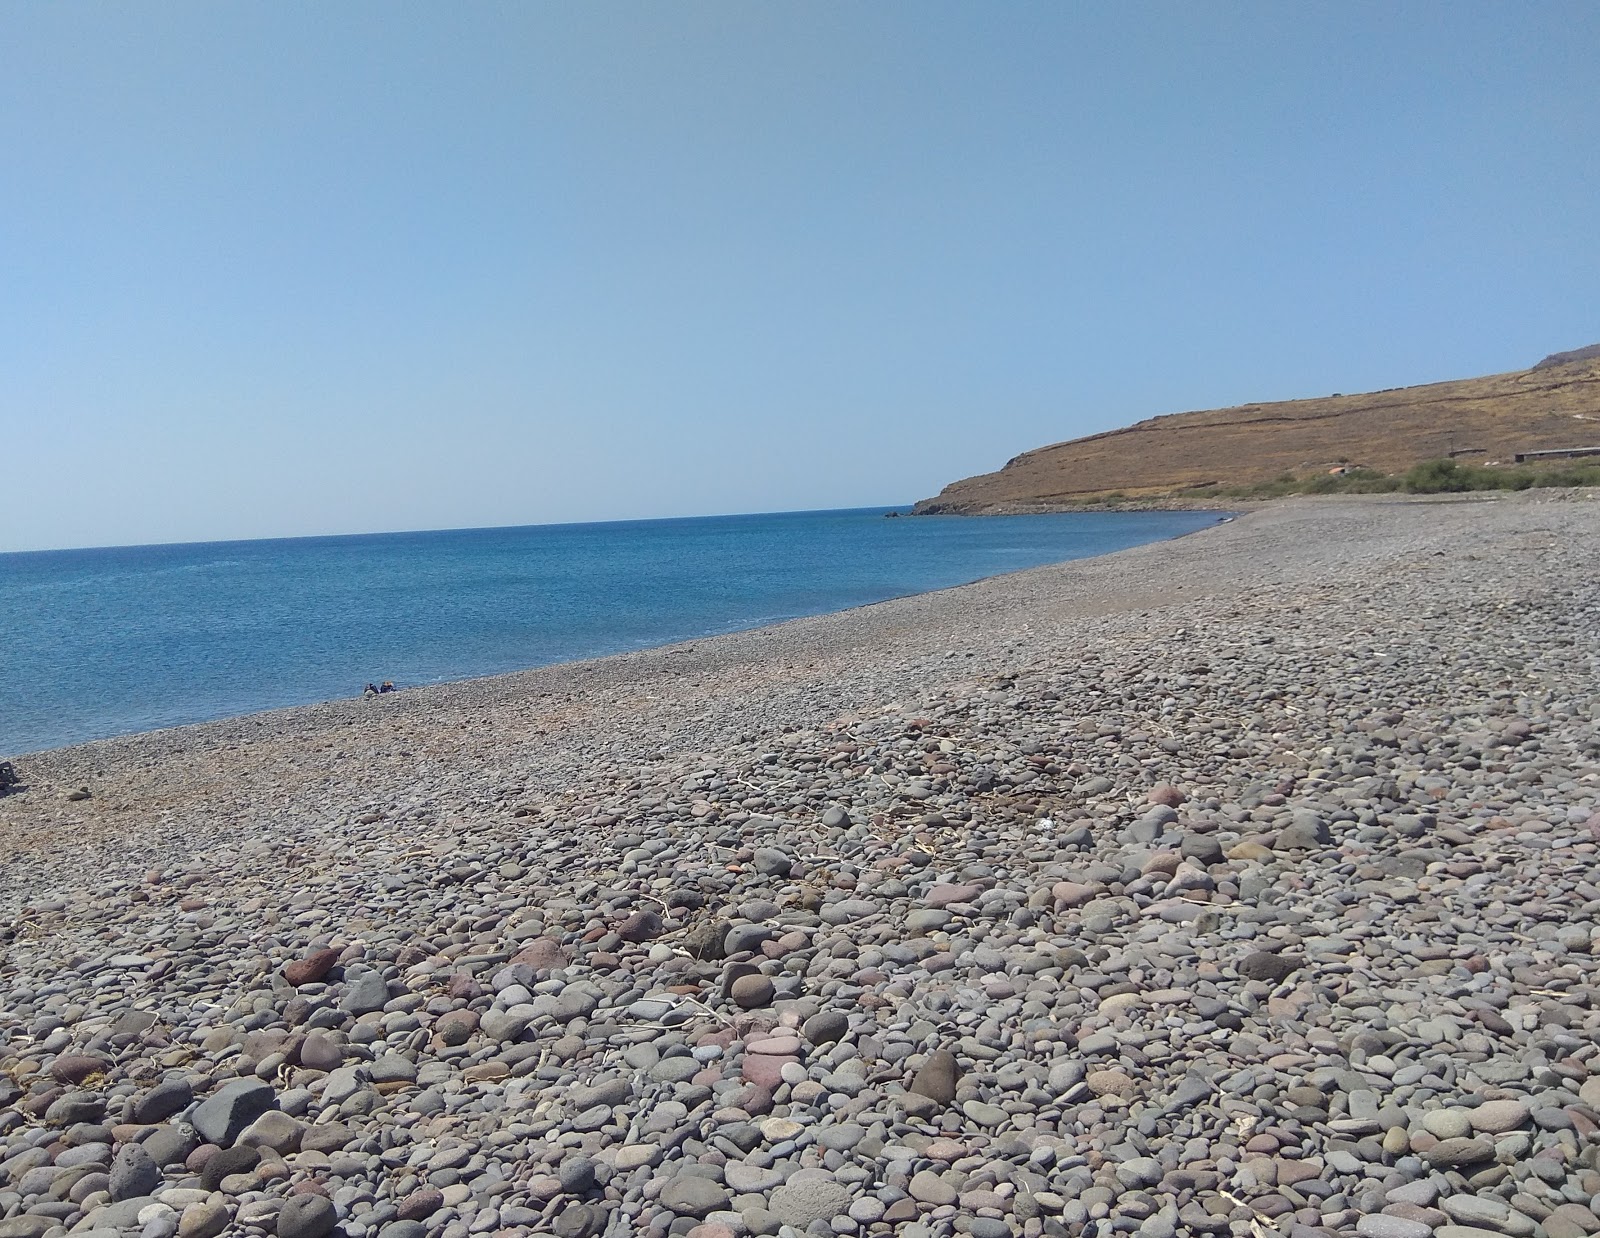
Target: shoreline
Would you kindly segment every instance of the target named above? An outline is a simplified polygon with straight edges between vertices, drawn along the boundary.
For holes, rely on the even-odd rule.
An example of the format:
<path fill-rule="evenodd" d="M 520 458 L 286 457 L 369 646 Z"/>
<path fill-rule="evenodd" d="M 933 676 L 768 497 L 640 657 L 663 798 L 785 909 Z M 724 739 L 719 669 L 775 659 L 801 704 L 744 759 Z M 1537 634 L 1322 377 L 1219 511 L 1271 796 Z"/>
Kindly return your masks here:
<path fill-rule="evenodd" d="M 652 634 L 646 644 L 635 644 L 616 635 L 612 641 L 586 642 L 579 640 L 578 644 L 597 644 L 604 649 L 608 643 L 613 652 L 556 655 L 555 661 L 539 661 L 505 667 L 504 662 L 510 660 L 491 655 L 488 660 L 491 664 L 498 661 L 504 669 L 472 669 L 447 671 L 444 678 L 427 678 L 413 681 L 402 689 L 410 692 L 425 691 L 452 684 L 487 679 L 570 664 L 594 662 L 607 658 L 712 640 L 738 632 L 780 626 L 797 618 L 808 618 L 820 615 L 846 613 L 878 602 L 862 602 L 836 609 L 813 611 L 805 609 L 808 603 L 802 596 L 772 598 L 766 616 L 748 612 L 745 617 L 731 619 L 711 613 L 699 616 L 679 616 L 674 624 L 666 625 L 659 634 Z M 348 677 L 339 676 L 344 682 L 343 687 L 323 681 L 313 691 L 332 689 L 332 694 L 325 696 L 310 695 L 296 701 L 289 692 L 269 692 L 257 696 L 257 702 L 248 704 L 242 702 L 217 716 L 199 716 L 187 721 L 145 722 L 109 734 L 89 738 L 60 740 L 43 747 L 8 750 L 0 747 L 0 759 L 28 759 L 70 748 L 83 747 L 128 737 L 171 731 L 263 715 L 273 715 L 292 710 L 361 699 L 361 692 L 350 693 Z M 894 601 L 928 592 L 936 592 L 966 584 L 979 583 L 995 576 L 1028 569 L 1023 567 L 996 570 L 949 585 L 928 585 L 918 588 L 914 586 L 907 592 L 878 597 L 876 601 Z M 857 515 L 874 513 L 880 509 L 861 509 L 840 513 L 775 513 L 759 515 L 756 519 L 771 519 L 791 515 L 799 516 L 826 515 Z M 232 545 L 247 545 L 251 543 L 198 543 L 193 546 L 177 546 L 178 550 L 215 547 L 225 549 Z M 1152 529 L 1138 535 L 1160 540 L 1187 534 L 1160 532 Z M 1060 553 L 1084 557 L 1080 548 L 1059 546 L 1043 553 Z M 725 517 L 680 517 L 677 523 L 716 522 Z M 479 649 L 477 658 L 458 659 L 458 664 L 471 668 L 473 662 L 484 663 L 483 651 Z M 871 596 L 886 586 L 881 585 L 851 591 Z M 124 702 L 120 715 L 141 712 Z M 357 540 L 365 538 L 383 538 L 391 535 L 378 534 L 374 535 L 351 535 Z M 799 608 L 799 613 L 785 614 L 787 602 Z M 506 530 L 466 530 L 470 533 L 500 533 Z M 594 527 L 582 525 L 548 526 L 557 529 Z M 184 711 L 169 705 L 165 708 L 168 715 Z M 978 563 L 965 564 L 965 571 L 978 570 Z M 698 630 L 693 618 L 697 618 L 707 626 Z M 1204 529 L 1207 525 L 1194 521 L 1185 521 Z M 573 634 L 567 634 L 566 641 L 570 646 L 573 642 Z M 630 523 L 661 524 L 673 521 L 646 522 Z M 349 539 L 309 539 L 319 541 L 336 541 Z M 1087 557 L 1095 557 L 1112 551 L 1102 551 Z M 151 690 L 159 696 L 159 689 L 151 684 Z M 115 726 L 118 715 L 113 715 L 111 724 Z M 266 682 L 273 683 L 271 675 L 264 677 Z M 278 703 L 272 703 L 271 697 L 278 697 Z M 136 547 L 129 549 L 140 550 L 153 549 Z M 395 535 L 408 538 L 412 534 Z M 39 552 L 41 553 L 75 553 L 69 552 Z M 959 577 L 963 572 L 959 569 L 955 574 Z M 1189 513 L 1198 516 L 1210 513 Z M 456 531 L 441 531 L 447 535 Z M 124 723 L 132 720 L 123 716 Z M 679 634 L 672 634 L 674 626 Z"/>
<path fill-rule="evenodd" d="M 678 646 L 107 740 L 26 758 L 27 793 L 1 798 L 0 1106 L 21 1115 L 0 1128 L 0 1221 L 34 1237 L 117 1231 L 169 1215 L 181 1235 L 294 1233 L 301 1213 L 352 1238 L 800 1234 L 815 1222 L 858 1238 L 1138 1231 L 1155 1218 L 1172 1234 L 1414 1234 L 1495 1218 L 1500 1233 L 1557 1234 L 1600 1194 L 1600 681 L 1600 498 L 1591 493 L 1293 499 L 1169 541 Z M 68 1116 L 105 1146 L 66 1156 Z"/>
<path fill-rule="evenodd" d="M 1498 491 L 1466 494 L 1414 496 L 1404 495 L 1298 496 L 1266 500 L 1244 500 L 1212 507 L 1201 504 L 1176 508 L 1129 506 L 1094 510 L 1174 510 L 1218 513 L 1217 523 L 1125 550 L 985 576 L 953 586 L 902 595 L 839 610 L 799 616 L 779 622 L 594 657 L 407 687 L 379 704 L 390 707 L 398 700 L 434 699 L 453 690 L 497 684 L 508 687 L 521 678 L 571 671 L 579 675 L 592 668 L 633 659 L 677 655 L 709 645 L 786 629 L 797 624 L 845 618 L 923 598 L 943 596 L 1013 578 L 1060 569 L 1070 565 L 1103 561 L 1215 531 L 1221 526 L 1289 503 L 1365 505 L 1493 502 L 1502 495 Z M 192 738 L 204 744 L 212 738 L 204 733 L 215 728 L 247 728 L 261 718 L 286 727 L 331 709 L 367 706 L 370 702 L 357 695 L 237 714 L 149 730 L 129 732 L 10 756 L 9 760 L 57 768 L 67 753 L 89 753 L 126 744 L 151 744 L 159 750 L 182 748 L 181 739 Z M 991 515 L 1070 514 L 1083 508 L 1063 507 L 965 514 L 935 513 L 976 520 Z M 169 736 L 174 742 L 168 746 L 159 742 Z"/>
<path fill-rule="evenodd" d="M 717 677 L 770 673 L 769 660 L 824 655 L 850 663 L 870 646 L 890 646 L 933 618 L 958 628 L 966 604 L 983 605 L 987 593 L 1013 610 L 1046 598 L 1064 623 L 1174 602 L 1174 589 L 1151 589 L 1139 579 L 1135 566 L 1167 548 L 1254 528 L 1261 519 L 1293 520 L 1297 513 L 1518 501 L 1515 496 L 1320 496 L 1266 502 L 1188 534 L 1104 555 L 991 576 L 956 586 L 755 628 L 602 657 L 411 688 L 380 698 L 349 697 L 122 735 L 23 755 L 21 772 L 27 791 L 0 798 L 0 842 L 9 817 L 106 777 L 132 777 L 139 792 L 51 807 L 67 828 L 111 826 L 150 802 L 182 804 L 196 771 L 184 778 L 177 796 L 156 794 L 142 782 L 160 763 L 226 752 L 239 747 L 283 749 L 372 725 L 392 741 L 409 725 L 458 718 L 474 710 L 545 702 L 548 726 L 603 725 L 605 709 L 643 702 L 684 709 L 686 705 L 645 689 L 679 685 L 687 673 L 713 677 L 710 686 L 694 685 L 688 700 L 703 700 L 718 691 Z M 1569 493 L 1581 501 L 1589 492 L 1540 492 L 1528 502 L 1562 502 Z M 866 676 L 865 687 L 885 699 L 897 694 Z M 1246 566 L 1225 546 L 1219 554 L 1235 571 Z M 584 708 L 580 698 L 596 690 L 604 694 Z M 56 826 L 35 817 L 34 828 L 52 832 Z M 804 684 L 806 676 L 792 673 L 779 679 Z M 216 783 L 200 775 L 198 781 L 217 795 Z M 1175 592 L 1199 586 L 1183 582 Z"/>
<path fill-rule="evenodd" d="M 1207 525 L 1131 548 L 977 577 L 959 584 L 891 596 L 873 602 L 736 629 L 592 657 L 550 663 L 508 671 L 452 679 L 406 687 L 391 695 L 408 699 L 472 685 L 487 685 L 531 675 L 592 667 L 625 659 L 691 651 L 700 646 L 755 634 L 779 631 L 793 624 L 858 615 L 875 608 L 982 586 L 994 581 L 1078 563 L 1108 558 L 1147 546 L 1168 543 L 1211 531 L 1217 525 Z M 8 759 L 32 764 L 41 761 L 54 765 L 54 758 L 77 751 L 168 737 L 196 736 L 206 728 L 249 725 L 254 719 L 269 719 L 291 726 L 300 714 L 344 706 L 368 706 L 365 693 L 348 696 L 248 712 L 140 731 L 134 731 L 12 755 Z M 1233 508 L 1218 507 L 1219 523 L 1242 513 Z"/>

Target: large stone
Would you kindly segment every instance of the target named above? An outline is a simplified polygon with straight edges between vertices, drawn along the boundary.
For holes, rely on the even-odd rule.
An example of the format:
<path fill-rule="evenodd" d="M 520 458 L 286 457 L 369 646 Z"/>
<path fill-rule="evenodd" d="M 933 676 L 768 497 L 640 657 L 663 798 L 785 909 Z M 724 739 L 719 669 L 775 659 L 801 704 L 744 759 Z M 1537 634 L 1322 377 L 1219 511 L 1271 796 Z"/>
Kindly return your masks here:
<path fill-rule="evenodd" d="M 340 1123 L 319 1123 L 306 1129 L 301 1136 L 300 1148 L 302 1152 L 318 1152 L 329 1153 L 343 1149 L 353 1140 L 354 1134 L 351 1128 Z"/>
<path fill-rule="evenodd" d="M 954 1205 L 959 1195 L 956 1189 L 937 1173 L 931 1170 L 922 1170 L 912 1176 L 907 1188 L 911 1197 L 921 1203 L 936 1207 Z"/>
<path fill-rule="evenodd" d="M 50 1068 L 50 1075 L 60 1082 L 79 1086 L 87 1079 L 104 1073 L 109 1070 L 109 1063 L 102 1057 L 92 1054 L 62 1054 L 53 1061 Z"/>
<path fill-rule="evenodd" d="M 704 961 L 718 961 L 726 956 L 726 940 L 728 925 L 723 920 L 705 920 L 694 925 L 683 935 L 682 946 L 692 957 Z"/>
<path fill-rule="evenodd" d="M 516 1042 L 538 1016 L 538 1012 L 531 1004 L 523 1003 L 506 1010 L 489 1010 L 480 1017 L 480 1029 L 484 1036 L 491 1040 L 505 1044 Z"/>
<path fill-rule="evenodd" d="M 597 1165 L 593 1157 L 581 1156 L 568 1157 L 558 1168 L 558 1177 L 562 1190 L 572 1195 L 583 1196 L 593 1190 L 597 1183 Z"/>
<path fill-rule="evenodd" d="M 738 977 L 731 982 L 729 993 L 731 999 L 738 1005 L 748 1010 L 769 1005 L 773 999 L 775 991 L 772 979 L 762 974 L 757 973 Z"/>
<path fill-rule="evenodd" d="M 218 1190 L 222 1182 L 227 1178 L 252 1171 L 261 1159 L 259 1150 L 255 1147 L 239 1144 L 218 1151 L 208 1159 L 200 1170 L 200 1183 L 202 1188 L 208 1191 Z"/>
<path fill-rule="evenodd" d="M 825 1170 L 801 1169 L 792 1174 L 786 1182 L 771 1193 L 767 1208 L 785 1223 L 804 1232 L 815 1222 L 826 1222 L 848 1210 L 853 1193 Z"/>
<path fill-rule="evenodd" d="M 269 1110 L 254 1121 L 240 1135 L 237 1143 L 246 1146 L 270 1149 L 282 1155 L 288 1155 L 298 1151 L 305 1127 L 303 1123 L 288 1115 L 276 1110 Z"/>
<path fill-rule="evenodd" d="M 299 1048 L 299 1060 L 301 1065 L 308 1069 L 329 1072 L 337 1069 L 343 1064 L 344 1052 L 338 1041 L 326 1033 L 316 1030 L 307 1033 Z"/>
<path fill-rule="evenodd" d="M 567 959 L 566 953 L 557 940 L 546 936 L 538 936 L 527 941 L 509 960 L 510 964 L 531 966 L 536 972 L 546 972 L 565 966 Z"/>
<path fill-rule="evenodd" d="M 357 1016 L 382 1010 L 390 999 L 388 986 L 382 974 L 376 970 L 366 969 L 347 979 L 346 990 L 340 1002 L 340 1009 Z"/>
<path fill-rule="evenodd" d="M 1301 967 L 1304 960 L 1294 956 L 1258 950 L 1246 956 L 1237 966 L 1238 973 L 1247 979 L 1264 981 L 1276 984 L 1281 982 Z"/>
<path fill-rule="evenodd" d="M 276 1224 L 277 1238 L 324 1238 L 334 1230 L 338 1223 L 338 1215 L 331 1201 L 316 1193 L 307 1193 L 289 1197 L 279 1212 Z"/>
<path fill-rule="evenodd" d="M 1515 1099 L 1486 1101 L 1469 1112 L 1469 1120 L 1473 1131 L 1489 1134 L 1503 1134 L 1519 1129 L 1528 1122 L 1531 1110 L 1526 1102 Z"/>
<path fill-rule="evenodd" d="M 178 1238 L 215 1238 L 228 1227 L 230 1215 L 227 1205 L 221 1200 L 207 1200 L 190 1204 L 184 1208 L 178 1224 Z"/>
<path fill-rule="evenodd" d="M 1445 1108 L 1423 1112 L 1420 1125 L 1429 1133 L 1441 1140 L 1465 1138 L 1471 1135 L 1471 1123 L 1469 1111 L 1459 1108 Z"/>
<path fill-rule="evenodd" d="M 226 1083 L 196 1108 L 191 1120 L 195 1129 L 206 1141 L 225 1148 L 232 1146 L 247 1127 L 264 1113 L 277 1107 L 276 1094 L 270 1085 L 255 1079 L 236 1079 Z"/>
<path fill-rule="evenodd" d="M 1453 1168 L 1480 1163 L 1494 1159 L 1494 1143 L 1486 1139 L 1452 1138 L 1439 1141 L 1422 1153 L 1423 1159 L 1436 1168 Z"/>
<path fill-rule="evenodd" d="M 972 903 L 983 894 L 983 886 L 971 883 L 961 884 L 939 883 L 931 887 L 923 899 L 924 904 L 930 909 L 941 909 L 955 904 Z"/>
<path fill-rule="evenodd" d="M 776 1090 L 783 1082 L 782 1073 L 785 1066 L 799 1062 L 794 1055 L 784 1055 L 746 1052 L 741 1063 L 741 1078 L 746 1082 L 768 1091 Z"/>
<path fill-rule="evenodd" d="M 433 1025 L 434 1034 L 441 1044 L 451 1047 L 456 1047 L 466 1043 L 477 1029 L 479 1022 L 479 1014 L 469 1009 L 460 1009 L 450 1011 L 440 1016 Z"/>
<path fill-rule="evenodd" d="M 141 1145 L 158 1165 L 165 1166 L 183 1162 L 195 1148 L 196 1140 L 186 1127 L 170 1125 L 160 1125 L 141 1141 Z"/>
<path fill-rule="evenodd" d="M 1079 908 L 1093 901 L 1100 891 L 1100 887 L 1092 884 L 1068 881 L 1059 881 L 1052 886 L 1051 893 L 1057 904 L 1066 909 Z"/>
<path fill-rule="evenodd" d="M 947 1050 L 940 1049 L 930 1053 L 922 1066 L 918 1069 L 908 1090 L 912 1093 L 925 1097 L 942 1106 L 948 1106 L 953 1102 L 959 1077 L 959 1067 L 954 1054 Z"/>
<path fill-rule="evenodd" d="M 1542 1221 L 1547 1238 L 1584 1238 L 1597 1228 L 1596 1213 L 1584 1205 L 1570 1202 L 1559 1205 Z"/>
<path fill-rule="evenodd" d="M 705 1178 L 681 1174 L 669 1181 L 658 1196 L 661 1204 L 679 1215 L 703 1219 L 710 1213 L 727 1209 L 731 1201 L 730 1191 Z"/>
<path fill-rule="evenodd" d="M 1309 810 L 1299 810 L 1294 813 L 1291 823 L 1278 832 L 1273 849 L 1281 851 L 1296 851 L 1315 850 L 1331 843 L 1331 833 L 1319 814 Z"/>
<path fill-rule="evenodd" d="M 551 1231 L 555 1238 L 593 1238 L 604 1228 L 608 1214 L 600 1207 L 589 1204 L 573 1202 L 566 1205 L 556 1216 L 551 1224 Z M 387 1238 L 386 1232 L 381 1238 Z"/>
<path fill-rule="evenodd" d="M 162 1179 L 161 1171 L 145 1149 L 140 1144 L 126 1144 L 117 1154 L 111 1166 L 109 1177 L 109 1191 L 113 1201 L 122 1201 L 153 1194 Z"/>
<path fill-rule="evenodd" d="M 149 1125 L 161 1122 L 188 1107 L 193 1101 L 193 1090 L 189 1080 L 185 1078 L 174 1078 L 165 1081 L 136 1099 L 130 1107 L 129 1114 L 132 1121 L 141 1125 Z"/>
<path fill-rule="evenodd" d="M 337 963 L 340 955 L 339 951 L 332 949 L 321 949 L 300 960 L 288 964 L 283 970 L 284 979 L 290 984 L 297 987 L 322 981 Z"/>
<path fill-rule="evenodd" d="M 762 924 L 738 923 L 725 926 L 722 948 L 723 957 L 738 955 L 743 953 L 760 951 L 764 943 L 774 938 L 776 934 L 769 926 Z"/>
<path fill-rule="evenodd" d="M 1110 1096 L 1124 1097 L 1131 1094 L 1135 1089 L 1135 1082 L 1131 1076 L 1119 1069 L 1109 1068 L 1089 1072 L 1086 1077 L 1086 1082 L 1089 1088 L 1097 1097 Z"/>
<path fill-rule="evenodd" d="M 789 854 L 776 848 L 762 847 L 754 852 L 753 861 L 757 871 L 766 876 L 788 877 L 793 867 L 794 861 Z"/>
<path fill-rule="evenodd" d="M 1517 1213 L 1504 1201 L 1488 1196 L 1461 1194 L 1444 1197 L 1437 1206 L 1459 1224 L 1487 1229 L 1507 1234 L 1531 1235 L 1535 1227 L 1532 1220 Z"/>
<path fill-rule="evenodd" d="M 905 931 L 910 936 L 920 936 L 939 931 L 945 928 L 952 919 L 951 913 L 941 909 L 926 908 L 910 911 L 905 918 Z"/>
<path fill-rule="evenodd" d="M 45 1113 L 45 1119 L 48 1124 L 59 1127 L 68 1127 L 85 1123 L 90 1124 L 99 1123 L 106 1113 L 106 1103 L 98 1093 L 73 1092 L 62 1096 L 51 1103 Z"/>
<path fill-rule="evenodd" d="M 618 929 L 618 935 L 624 941 L 632 943 L 641 943 L 652 939 L 660 934 L 663 926 L 661 918 L 654 910 L 643 909 L 630 915 Z"/>
<path fill-rule="evenodd" d="M 802 1032 L 808 1042 L 820 1046 L 836 1043 L 847 1035 L 849 1028 L 848 1017 L 843 1011 L 829 1009 L 818 1012 L 806 1020 L 802 1026 Z"/>
<path fill-rule="evenodd" d="M 398 1202 L 396 1216 L 401 1220 L 422 1220 L 445 1206 L 445 1198 L 443 1192 L 436 1187 L 428 1186 L 413 1191 Z"/>

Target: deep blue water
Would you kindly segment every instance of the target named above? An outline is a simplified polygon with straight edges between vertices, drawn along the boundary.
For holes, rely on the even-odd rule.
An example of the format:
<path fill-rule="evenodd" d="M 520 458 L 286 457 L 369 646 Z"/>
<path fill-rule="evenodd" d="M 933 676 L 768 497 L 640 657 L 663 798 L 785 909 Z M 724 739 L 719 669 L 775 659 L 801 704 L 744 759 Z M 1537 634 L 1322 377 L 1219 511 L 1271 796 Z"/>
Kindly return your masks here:
<path fill-rule="evenodd" d="M 1079 513 L 1043 516 L 882 518 L 886 509 L 872 509 L 24 553 L 0 555 L 0 757 L 120 734 L 359 694 L 366 682 L 392 680 L 401 688 L 628 651 L 860 605 L 1038 565 L 1095 555 L 1185 533 L 1218 521 L 1215 513 Z"/>

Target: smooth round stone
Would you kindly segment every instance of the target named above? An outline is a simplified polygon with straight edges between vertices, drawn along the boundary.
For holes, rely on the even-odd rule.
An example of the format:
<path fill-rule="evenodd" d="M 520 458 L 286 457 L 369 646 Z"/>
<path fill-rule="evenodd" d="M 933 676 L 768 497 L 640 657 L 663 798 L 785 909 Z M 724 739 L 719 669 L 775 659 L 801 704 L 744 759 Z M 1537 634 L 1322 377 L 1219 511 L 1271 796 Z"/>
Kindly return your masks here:
<path fill-rule="evenodd" d="M 731 1201 L 731 1195 L 727 1189 L 702 1177 L 681 1175 L 670 1180 L 660 1193 L 659 1200 L 663 1205 L 681 1216 L 687 1216 L 703 1219 L 712 1212 L 725 1210 Z"/>
<path fill-rule="evenodd" d="M 802 1047 L 800 1039 L 792 1034 L 777 1034 L 746 1042 L 746 1052 L 779 1056 L 791 1056 L 799 1053 Z"/>
<path fill-rule="evenodd" d="M 1528 1123 L 1531 1111 L 1529 1106 L 1522 1100 L 1508 1100 L 1488 1101 L 1469 1111 L 1469 1118 L 1472 1131 L 1489 1134 L 1502 1134 L 1517 1130 Z"/>
<path fill-rule="evenodd" d="M 1422 1116 L 1421 1123 L 1424 1129 L 1440 1140 L 1465 1138 L 1470 1135 L 1472 1128 L 1470 1111 L 1458 1108 L 1430 1110 Z"/>
<path fill-rule="evenodd" d="M 776 992 L 773 982 L 768 976 L 758 973 L 738 977 L 733 981 L 729 989 L 729 996 L 738 1005 L 747 1009 L 752 1009 L 770 1005 Z"/>
<path fill-rule="evenodd" d="M 1495 1150 L 1492 1143 L 1482 1139 L 1452 1138 L 1442 1140 L 1422 1153 L 1423 1158 L 1428 1164 L 1440 1168 L 1452 1168 L 1478 1164 L 1493 1159 Z"/>
<path fill-rule="evenodd" d="M 998 1106 L 974 1100 L 963 1102 L 962 1111 L 967 1117 L 979 1125 L 992 1129 L 1009 1124 L 1009 1116 L 1006 1111 Z"/>
<path fill-rule="evenodd" d="M 230 1221 L 230 1215 L 227 1206 L 221 1202 L 204 1201 L 190 1204 L 184 1208 L 179 1222 L 178 1231 L 180 1238 L 214 1238 L 226 1229 Z"/>
<path fill-rule="evenodd" d="M 922 1170 L 912 1176 L 907 1189 L 912 1198 L 922 1203 L 937 1207 L 955 1204 L 959 1192 L 938 1174 L 930 1170 Z"/>
<path fill-rule="evenodd" d="M 1436 1205 L 1453 1220 L 1462 1225 L 1484 1228 L 1523 1238 L 1533 1233 L 1535 1225 L 1532 1219 L 1519 1214 L 1503 1201 L 1493 1197 L 1462 1194 L 1444 1197 Z"/>
<path fill-rule="evenodd" d="M 817 1133 L 817 1142 L 825 1148 L 840 1151 L 847 1151 L 855 1147 L 866 1134 L 865 1129 L 858 1125 L 850 1123 L 841 1123 L 822 1127 Z"/>
<path fill-rule="evenodd" d="M 848 1034 L 849 1026 L 848 1016 L 844 1012 L 836 1010 L 824 1010 L 810 1017 L 804 1024 L 802 1030 L 807 1041 L 814 1045 L 825 1045 L 832 1044 L 842 1039 Z"/>
<path fill-rule="evenodd" d="M 629 1143 L 618 1149 L 614 1154 L 613 1163 L 618 1170 L 627 1171 L 643 1166 L 656 1164 L 663 1155 L 662 1149 L 658 1145 L 647 1143 Z"/>
<path fill-rule="evenodd" d="M 753 1165 L 747 1162 L 730 1161 L 723 1168 L 724 1181 L 734 1191 L 742 1194 L 765 1193 L 783 1182 L 785 1175 L 783 1169 Z"/>
<path fill-rule="evenodd" d="M 950 912 L 940 909 L 927 908 L 910 911 L 905 918 L 905 928 L 908 935 L 916 936 L 936 932 L 945 928 L 953 918 Z"/>

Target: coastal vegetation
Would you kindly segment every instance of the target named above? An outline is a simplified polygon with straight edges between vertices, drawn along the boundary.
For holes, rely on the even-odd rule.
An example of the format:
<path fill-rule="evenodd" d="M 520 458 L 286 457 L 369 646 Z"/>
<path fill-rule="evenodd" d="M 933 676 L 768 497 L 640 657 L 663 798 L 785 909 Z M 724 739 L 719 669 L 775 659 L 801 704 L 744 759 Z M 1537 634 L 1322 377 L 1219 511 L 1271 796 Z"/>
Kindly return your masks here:
<path fill-rule="evenodd" d="M 1198 486 L 1176 491 L 1174 497 L 1193 498 L 1265 499 L 1300 494 L 1318 495 L 1395 493 L 1430 494 L 1600 486 L 1600 460 L 1577 460 L 1558 465 L 1486 466 L 1442 458 L 1421 462 L 1396 475 L 1358 467 L 1338 472 L 1325 471 L 1301 475 L 1288 472 L 1268 481 L 1238 486 Z"/>

